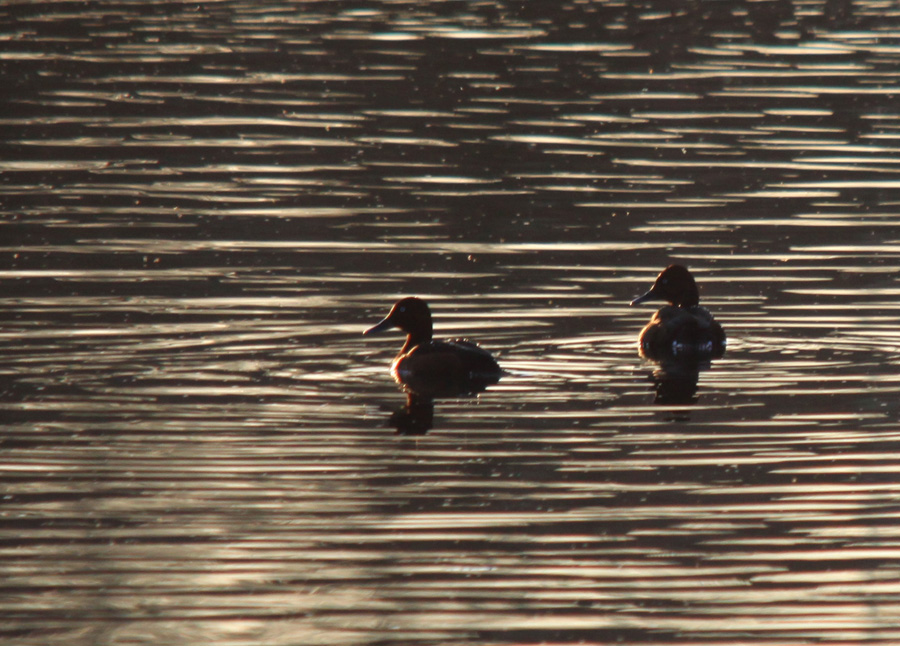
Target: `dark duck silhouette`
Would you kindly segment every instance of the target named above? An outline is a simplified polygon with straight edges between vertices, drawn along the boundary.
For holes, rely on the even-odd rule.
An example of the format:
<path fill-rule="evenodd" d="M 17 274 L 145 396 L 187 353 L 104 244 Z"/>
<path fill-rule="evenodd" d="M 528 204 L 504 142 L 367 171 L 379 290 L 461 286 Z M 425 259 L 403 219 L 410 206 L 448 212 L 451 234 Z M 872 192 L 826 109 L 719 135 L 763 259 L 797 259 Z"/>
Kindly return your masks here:
<path fill-rule="evenodd" d="M 391 373 L 395 380 L 407 389 L 428 397 L 451 396 L 476 393 L 499 381 L 502 371 L 490 353 L 475 344 L 464 339 L 434 340 L 431 312 L 428 306 L 421 298 L 407 297 L 397 302 L 382 321 L 365 331 L 365 336 L 392 328 L 398 328 L 407 334 L 406 342 L 392 362 Z"/>
<path fill-rule="evenodd" d="M 637 305 L 650 300 L 661 300 L 670 303 L 658 310 L 640 334 L 639 346 L 641 355 L 654 360 L 707 360 L 720 357 L 724 354 L 726 343 L 725 331 L 708 310 L 699 304 L 699 292 L 695 281 L 688 269 L 681 265 L 673 264 L 662 271 L 649 291 L 632 301 L 630 305 Z"/>

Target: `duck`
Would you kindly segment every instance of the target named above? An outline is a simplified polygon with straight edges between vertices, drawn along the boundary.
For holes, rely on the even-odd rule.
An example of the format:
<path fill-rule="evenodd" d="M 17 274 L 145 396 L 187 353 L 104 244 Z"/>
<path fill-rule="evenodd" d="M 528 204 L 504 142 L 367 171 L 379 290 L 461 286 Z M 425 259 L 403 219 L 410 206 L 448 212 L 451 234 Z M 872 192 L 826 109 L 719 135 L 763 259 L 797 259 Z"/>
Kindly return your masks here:
<path fill-rule="evenodd" d="M 433 328 L 431 311 L 426 302 L 418 297 L 406 297 L 396 302 L 383 320 L 364 331 L 364 335 L 376 334 L 392 328 L 398 328 L 407 334 L 406 342 L 392 362 L 391 374 L 396 382 L 407 389 L 426 396 L 448 396 L 480 392 L 490 385 L 497 383 L 502 375 L 500 366 L 491 354 L 477 345 L 465 339 L 433 340 Z"/>
<path fill-rule="evenodd" d="M 641 332 L 639 339 L 640 355 L 653 360 L 672 359 L 709 359 L 721 357 L 724 353 L 726 345 L 726 336 L 722 327 L 708 310 L 699 304 L 699 292 L 695 279 L 687 268 L 679 264 L 672 264 L 664 269 L 657 277 L 651 289 L 631 302 L 632 307 L 653 299 L 669 303 L 657 311 Z"/>

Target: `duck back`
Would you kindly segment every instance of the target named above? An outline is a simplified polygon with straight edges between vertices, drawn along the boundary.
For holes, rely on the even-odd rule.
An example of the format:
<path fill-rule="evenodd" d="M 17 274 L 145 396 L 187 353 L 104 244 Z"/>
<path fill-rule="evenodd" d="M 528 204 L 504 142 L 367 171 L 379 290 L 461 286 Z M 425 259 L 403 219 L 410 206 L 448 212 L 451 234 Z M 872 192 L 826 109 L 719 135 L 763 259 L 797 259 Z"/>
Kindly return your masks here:
<path fill-rule="evenodd" d="M 445 393 L 462 393 L 479 392 L 488 386 L 498 382 L 503 373 L 492 355 L 475 344 L 464 339 L 433 341 L 415 346 L 405 353 L 398 355 L 394 360 L 391 371 L 396 381 L 417 392 L 438 395 Z"/>
<path fill-rule="evenodd" d="M 670 357 L 685 358 L 718 358 L 724 354 L 726 342 L 724 330 L 707 309 L 701 306 L 679 307 L 669 305 L 659 309 L 642 331 L 640 337 L 640 349 L 643 356 L 653 359 Z"/>

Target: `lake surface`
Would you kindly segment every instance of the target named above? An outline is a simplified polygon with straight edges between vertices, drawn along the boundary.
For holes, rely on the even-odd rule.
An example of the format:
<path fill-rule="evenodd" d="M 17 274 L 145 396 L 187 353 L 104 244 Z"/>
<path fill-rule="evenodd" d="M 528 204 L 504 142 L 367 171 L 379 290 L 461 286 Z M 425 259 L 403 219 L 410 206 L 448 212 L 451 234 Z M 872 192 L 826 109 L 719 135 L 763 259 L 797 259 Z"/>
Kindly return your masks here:
<path fill-rule="evenodd" d="M 900 8 L 885 2 L 415 2 L 12 2 L 0 5 L 0 69 L 5 84 L 0 115 L 0 516 L 1 634 L 4 644 L 439 645 L 488 644 L 897 644 L 900 631 Z M 496 355 L 507 375 L 477 397 L 437 398 L 412 427 L 402 425 L 407 399 L 388 374 L 402 335 L 361 336 L 398 298 L 414 293 L 432 304 L 438 336 L 469 336 Z M 727 353 L 700 372 L 667 370 L 638 356 L 637 335 L 656 308 L 628 306 L 673 261 L 689 265 L 729 339 Z"/>

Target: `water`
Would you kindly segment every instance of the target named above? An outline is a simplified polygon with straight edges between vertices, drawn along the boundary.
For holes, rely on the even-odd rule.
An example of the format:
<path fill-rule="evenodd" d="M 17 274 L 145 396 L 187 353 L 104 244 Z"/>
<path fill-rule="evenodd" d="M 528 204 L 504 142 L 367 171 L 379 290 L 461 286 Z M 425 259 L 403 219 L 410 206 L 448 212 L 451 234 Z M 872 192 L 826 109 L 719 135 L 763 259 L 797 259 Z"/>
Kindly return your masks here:
<path fill-rule="evenodd" d="M 881 2 L 644 3 L 583 2 L 151 3 L 4 3 L 0 65 L 6 85 L 0 122 L 0 340 L 2 638 L 8 644 L 575 644 L 892 644 L 900 641 L 898 430 L 900 203 L 897 9 Z M 437 399 L 416 436 L 396 432 L 407 400 L 387 374 L 400 335 L 361 336 L 400 297 L 412 293 L 431 302 L 439 336 L 468 335 L 496 354 L 508 375 L 479 396 Z M 636 337 L 654 308 L 627 306 L 669 262 L 685 262 L 700 280 L 702 298 L 728 332 L 728 351 L 709 368 L 673 382 L 637 355 Z"/>

